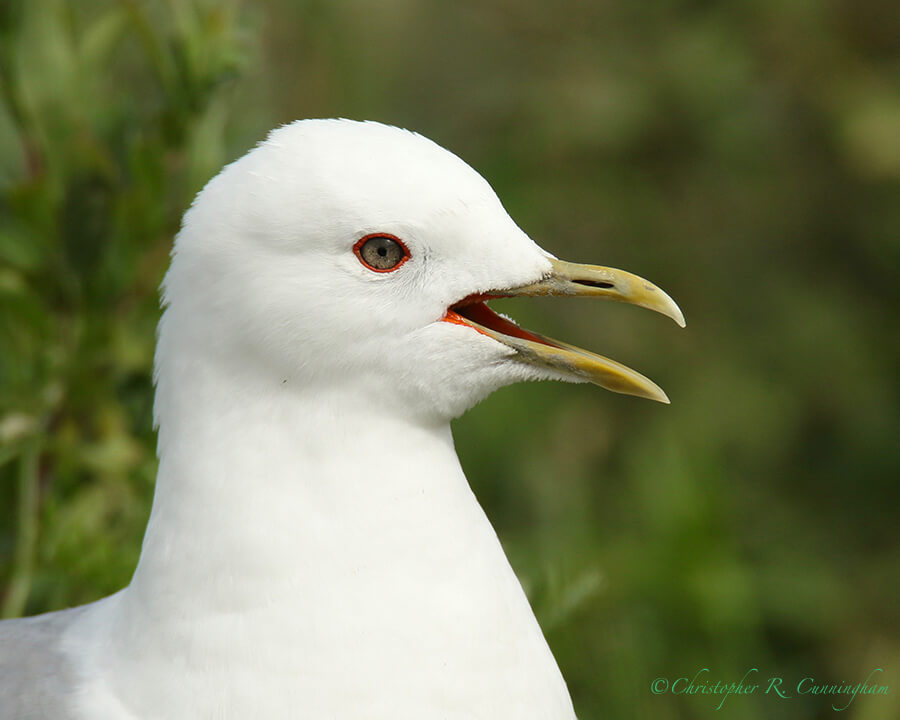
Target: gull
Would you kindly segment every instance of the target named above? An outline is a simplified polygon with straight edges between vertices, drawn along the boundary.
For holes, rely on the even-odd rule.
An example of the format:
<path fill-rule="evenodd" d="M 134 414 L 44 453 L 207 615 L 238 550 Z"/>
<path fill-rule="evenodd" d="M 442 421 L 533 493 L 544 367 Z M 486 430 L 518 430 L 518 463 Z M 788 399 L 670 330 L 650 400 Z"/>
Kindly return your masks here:
<path fill-rule="evenodd" d="M 468 485 L 454 450 L 449 422 L 502 385 L 528 380 L 589 381 L 612 391 L 668 402 L 662 390 L 642 375 L 600 355 L 530 332 L 489 308 L 493 298 L 544 295 L 592 296 L 644 306 L 685 324 L 678 306 L 657 286 L 622 270 L 563 262 L 536 245 L 511 219 L 487 181 L 462 160 L 419 134 L 372 122 L 306 119 L 282 127 L 208 183 L 184 217 L 165 279 L 155 365 L 159 468 L 153 505 L 139 561 L 130 584 L 116 594 L 81 607 L 0 623 L 0 719 L 73 720 L 225 719 L 564 720 L 576 717 L 565 682 L 495 532 Z"/>

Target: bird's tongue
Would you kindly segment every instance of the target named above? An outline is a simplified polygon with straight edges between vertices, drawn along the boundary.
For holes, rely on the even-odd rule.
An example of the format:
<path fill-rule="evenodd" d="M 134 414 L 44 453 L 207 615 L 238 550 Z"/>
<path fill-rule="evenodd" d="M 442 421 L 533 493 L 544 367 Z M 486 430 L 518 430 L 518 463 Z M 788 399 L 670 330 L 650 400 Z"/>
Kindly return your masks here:
<path fill-rule="evenodd" d="M 505 335 L 554 347 L 560 347 L 550 339 L 528 331 L 524 329 L 493 311 L 484 301 L 457 305 L 448 310 L 444 320 L 456 324 L 473 327 L 464 320 L 468 319 L 479 325 Z M 477 330 L 485 334 L 478 326 L 473 326 Z"/>

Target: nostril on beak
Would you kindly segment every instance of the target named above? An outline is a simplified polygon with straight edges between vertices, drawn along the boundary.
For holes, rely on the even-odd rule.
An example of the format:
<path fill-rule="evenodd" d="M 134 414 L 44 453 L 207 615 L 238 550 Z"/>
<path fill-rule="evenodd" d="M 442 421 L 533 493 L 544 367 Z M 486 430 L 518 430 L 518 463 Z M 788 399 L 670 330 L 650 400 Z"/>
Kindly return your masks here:
<path fill-rule="evenodd" d="M 584 280 L 576 279 L 571 281 L 575 284 L 591 287 L 594 287 L 604 289 L 610 289 L 616 287 L 613 283 L 604 281 Z"/>

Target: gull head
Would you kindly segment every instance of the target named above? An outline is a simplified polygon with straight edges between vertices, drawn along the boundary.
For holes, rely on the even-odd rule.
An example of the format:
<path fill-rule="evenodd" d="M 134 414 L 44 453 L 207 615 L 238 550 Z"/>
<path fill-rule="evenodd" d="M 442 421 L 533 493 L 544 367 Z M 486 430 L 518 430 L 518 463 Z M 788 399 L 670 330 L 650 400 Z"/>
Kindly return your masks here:
<path fill-rule="evenodd" d="M 633 303 L 662 312 L 683 326 L 683 317 L 674 302 L 654 284 L 617 269 L 561 262 L 537 245 L 515 224 L 488 183 L 461 159 L 420 135 L 378 123 L 341 120 L 306 120 L 283 126 L 208 183 L 184 218 L 164 285 L 164 314 L 156 364 L 160 385 L 192 370 L 220 378 L 224 386 L 304 393 L 351 392 L 357 402 L 397 408 L 401 412 L 437 420 L 453 418 L 497 388 L 517 381 L 552 379 L 594 383 L 615 391 L 666 401 L 663 391 L 643 376 L 607 358 L 525 330 L 489 309 L 489 299 L 521 295 L 583 295 Z"/>

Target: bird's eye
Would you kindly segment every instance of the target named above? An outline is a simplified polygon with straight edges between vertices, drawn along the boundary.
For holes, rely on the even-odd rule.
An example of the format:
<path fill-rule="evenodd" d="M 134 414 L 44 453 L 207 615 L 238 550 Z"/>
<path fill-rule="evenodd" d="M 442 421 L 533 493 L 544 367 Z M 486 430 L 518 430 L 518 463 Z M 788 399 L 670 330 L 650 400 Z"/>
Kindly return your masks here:
<path fill-rule="evenodd" d="M 376 272 L 389 272 L 395 270 L 409 258 L 410 254 L 406 246 L 396 237 L 384 234 L 376 234 L 363 237 L 354 245 L 354 252 L 363 264 L 368 268 Z"/>

